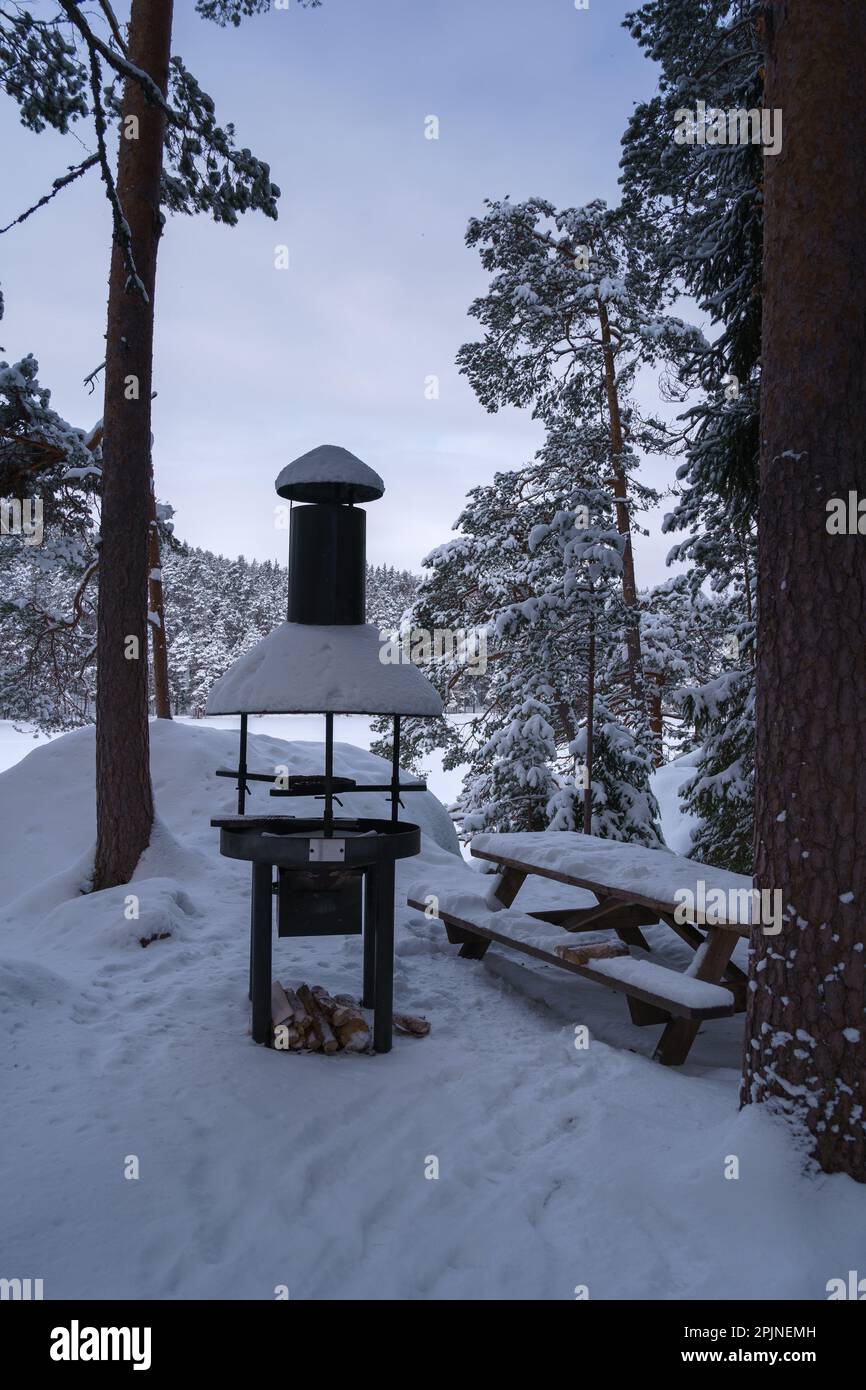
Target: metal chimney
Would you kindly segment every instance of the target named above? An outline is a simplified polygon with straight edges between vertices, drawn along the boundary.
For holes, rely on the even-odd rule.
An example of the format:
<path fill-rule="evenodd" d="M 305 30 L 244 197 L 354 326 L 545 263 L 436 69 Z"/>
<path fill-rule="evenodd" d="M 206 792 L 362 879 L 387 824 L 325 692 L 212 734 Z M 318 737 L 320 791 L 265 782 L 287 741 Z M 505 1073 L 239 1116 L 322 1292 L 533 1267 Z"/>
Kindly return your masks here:
<path fill-rule="evenodd" d="M 366 513 L 353 504 L 375 500 L 383 495 L 384 484 L 379 476 L 350 452 L 337 446 L 326 445 L 316 448 L 287 466 L 276 479 L 277 494 L 301 505 L 292 507 L 290 533 L 288 622 L 317 625 L 357 625 L 365 622 L 366 582 Z"/>

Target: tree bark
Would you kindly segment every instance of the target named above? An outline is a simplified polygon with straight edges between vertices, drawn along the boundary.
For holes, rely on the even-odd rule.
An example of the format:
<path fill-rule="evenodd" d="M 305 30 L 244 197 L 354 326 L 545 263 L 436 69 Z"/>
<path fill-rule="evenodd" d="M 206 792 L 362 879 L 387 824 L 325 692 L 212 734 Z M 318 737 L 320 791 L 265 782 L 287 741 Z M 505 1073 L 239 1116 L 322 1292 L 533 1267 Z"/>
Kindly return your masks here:
<path fill-rule="evenodd" d="M 151 469 L 151 510 L 148 541 L 148 601 L 153 661 L 155 711 L 157 719 L 171 719 L 167 642 L 159 534 L 156 512 L 156 503 Z"/>
<path fill-rule="evenodd" d="M 125 82 L 122 117 L 138 117 L 137 138 L 126 138 L 127 122 L 122 121 L 116 190 L 130 231 L 132 252 L 147 298 L 130 283 L 121 247 L 115 242 L 111 261 L 107 328 L 97 665 L 96 777 L 97 839 L 94 885 L 97 890 L 128 881 L 149 841 L 154 812 L 149 763 L 146 612 L 150 507 L 151 395 L 155 275 L 160 226 L 160 189 L 165 121 L 163 109 L 147 103 L 137 82 Z M 147 73 L 166 91 L 172 22 L 172 0 L 132 0 L 128 50 L 130 62 Z"/>
<path fill-rule="evenodd" d="M 652 761 L 654 767 L 661 767 L 664 762 L 664 746 L 663 742 L 664 724 L 662 693 L 665 682 L 664 673 L 647 671 L 645 674 Z"/>
<path fill-rule="evenodd" d="M 758 548 L 756 886 L 780 890 L 785 922 L 775 937 L 754 928 L 742 1101 L 767 1102 L 784 1111 L 808 1133 L 819 1167 L 866 1182 L 866 987 L 863 980 L 866 951 L 866 698 L 866 534 L 829 534 L 827 502 L 864 490 L 863 440 L 866 436 L 866 240 L 866 163 L 849 102 L 866 84 L 866 6 L 843 0 L 774 0 L 766 8 L 766 105 L 783 111 L 783 151 L 765 158 L 765 218 L 760 490 Z"/>
<path fill-rule="evenodd" d="M 598 300 L 598 308 L 604 372 L 604 380 L 610 421 L 612 477 L 617 529 L 624 539 L 622 578 L 622 593 L 629 620 L 626 636 L 630 688 L 637 708 L 643 709 L 643 676 L 638 603 L 624 461 L 624 443 L 615 368 L 615 358 L 607 308 L 604 301 Z"/>
<path fill-rule="evenodd" d="M 594 608 L 590 599 L 588 656 L 587 671 L 587 721 L 586 744 L 586 785 L 584 789 L 583 808 L 583 834 L 592 835 L 592 783 L 594 748 L 594 710 L 596 667 L 596 622 Z"/>

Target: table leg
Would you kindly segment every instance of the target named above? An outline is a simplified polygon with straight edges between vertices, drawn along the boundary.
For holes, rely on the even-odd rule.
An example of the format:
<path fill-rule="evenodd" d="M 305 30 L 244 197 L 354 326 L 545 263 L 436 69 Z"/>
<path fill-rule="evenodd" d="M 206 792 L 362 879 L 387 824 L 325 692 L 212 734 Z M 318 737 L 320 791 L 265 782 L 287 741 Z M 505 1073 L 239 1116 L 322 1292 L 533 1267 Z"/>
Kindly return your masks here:
<path fill-rule="evenodd" d="M 527 876 L 527 872 L 510 866 L 505 868 L 494 895 L 506 908 L 511 906 Z"/>
<path fill-rule="evenodd" d="M 706 948 L 699 965 L 694 974 L 694 978 L 714 984 L 724 984 L 723 976 L 738 938 L 735 932 L 718 927 L 710 926 L 706 937 Z M 665 1065 L 679 1065 L 685 1061 L 699 1030 L 701 1021 L 684 1018 L 674 1018 L 665 1027 L 654 1054 L 654 1059 Z"/>
<path fill-rule="evenodd" d="M 490 939 L 484 939 L 460 929 L 446 926 L 446 931 L 449 942 L 460 945 L 459 956 L 463 958 L 480 961 L 485 955 L 491 944 Z M 523 871 L 508 867 L 502 873 L 494 895 L 506 908 L 510 906 L 528 875 Z"/>
<path fill-rule="evenodd" d="M 660 920 L 667 924 L 675 933 L 695 951 L 700 950 L 705 944 L 706 938 L 698 928 L 689 923 L 679 923 L 669 914 L 660 914 Z M 747 974 L 730 960 L 724 971 L 725 983 L 746 985 L 748 978 Z"/>
<path fill-rule="evenodd" d="M 272 965 L 272 867 L 268 864 L 254 863 L 252 869 L 251 959 L 252 1036 L 255 1043 L 270 1044 L 272 1040 L 271 1007 Z"/>
<path fill-rule="evenodd" d="M 375 1003 L 373 1044 L 376 1052 L 387 1052 L 391 1050 L 392 1042 L 394 929 L 394 882 L 395 872 L 393 862 L 386 862 L 379 865 L 377 870 L 375 932 Z"/>

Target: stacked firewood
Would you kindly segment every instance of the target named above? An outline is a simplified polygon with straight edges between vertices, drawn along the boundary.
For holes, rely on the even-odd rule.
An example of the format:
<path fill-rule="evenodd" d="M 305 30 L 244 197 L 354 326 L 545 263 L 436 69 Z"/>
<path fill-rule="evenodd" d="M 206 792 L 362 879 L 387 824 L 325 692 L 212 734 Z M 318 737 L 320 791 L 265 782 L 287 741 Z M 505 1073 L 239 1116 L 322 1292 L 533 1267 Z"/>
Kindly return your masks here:
<path fill-rule="evenodd" d="M 342 1050 L 353 1052 L 368 1052 L 372 1050 L 371 1030 L 358 1001 L 346 994 L 331 995 L 320 985 L 299 984 L 293 987 L 274 982 L 272 986 L 272 1019 L 275 1049 L 298 1051 L 320 1051 L 329 1054 Z M 410 1015 L 394 1014 L 392 1023 L 396 1031 L 415 1036 L 426 1036 L 431 1029 L 428 1020 Z"/>

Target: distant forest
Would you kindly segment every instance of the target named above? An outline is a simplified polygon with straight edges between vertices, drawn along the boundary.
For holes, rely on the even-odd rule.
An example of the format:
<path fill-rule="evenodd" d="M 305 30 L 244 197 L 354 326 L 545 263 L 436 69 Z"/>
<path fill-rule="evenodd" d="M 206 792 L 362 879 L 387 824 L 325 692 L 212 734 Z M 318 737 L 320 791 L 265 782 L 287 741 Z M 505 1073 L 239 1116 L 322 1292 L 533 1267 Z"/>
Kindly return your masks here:
<path fill-rule="evenodd" d="M 174 714 L 203 714 L 209 687 L 243 651 L 252 646 L 287 617 L 287 568 L 276 563 L 226 557 L 175 542 L 163 547 L 162 568 L 171 707 Z M 46 572 L 26 549 L 15 558 L 15 591 L 29 594 L 30 604 L 13 607 L 0 627 L 0 718 L 33 722 L 48 730 L 70 728 L 94 720 L 95 684 L 95 592 L 89 592 L 78 622 L 71 626 L 65 619 L 72 609 L 76 580 L 55 568 Z M 420 579 L 409 571 L 367 565 L 367 621 L 385 628 L 395 627 L 414 600 Z M 42 640 L 35 641 L 30 629 L 34 612 L 56 615 L 56 626 L 41 618 Z"/>

